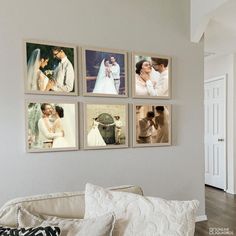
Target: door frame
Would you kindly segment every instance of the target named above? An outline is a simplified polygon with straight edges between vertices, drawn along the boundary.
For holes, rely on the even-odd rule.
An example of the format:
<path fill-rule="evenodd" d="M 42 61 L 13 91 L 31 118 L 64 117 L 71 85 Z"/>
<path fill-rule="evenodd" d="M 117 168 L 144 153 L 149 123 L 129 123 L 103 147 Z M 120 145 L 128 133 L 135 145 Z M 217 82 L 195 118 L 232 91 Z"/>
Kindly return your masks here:
<path fill-rule="evenodd" d="M 220 76 L 209 78 L 211 79 L 204 80 L 204 90 L 205 88 L 205 84 L 213 82 L 220 80 L 224 80 L 223 81 L 225 88 L 225 100 L 224 104 L 225 102 L 224 107 L 225 107 L 224 112 L 225 113 L 224 120 L 225 121 L 224 124 L 225 127 L 224 132 L 224 153 L 225 157 L 223 162 L 224 164 L 223 168 L 224 170 L 224 190 L 225 192 L 228 188 L 228 171 L 227 162 L 228 164 L 227 155 L 227 127 L 228 129 L 227 120 L 227 84 L 227 74 L 225 74 Z M 205 153 L 204 155 L 204 160 L 205 158 Z M 205 98 L 204 99 L 205 101 Z M 205 137 L 205 134 L 204 135 Z M 204 139 L 205 141 L 205 138 Z M 204 172 L 205 174 L 205 171 Z"/>

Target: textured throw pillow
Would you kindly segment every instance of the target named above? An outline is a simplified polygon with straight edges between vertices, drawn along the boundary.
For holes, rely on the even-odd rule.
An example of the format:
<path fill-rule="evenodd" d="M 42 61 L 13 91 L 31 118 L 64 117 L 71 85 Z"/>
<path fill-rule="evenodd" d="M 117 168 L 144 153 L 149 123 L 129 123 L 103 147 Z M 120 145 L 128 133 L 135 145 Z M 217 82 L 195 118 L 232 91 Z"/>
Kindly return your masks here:
<path fill-rule="evenodd" d="M 112 232 L 114 227 L 115 217 L 113 213 L 109 213 L 102 216 L 96 218 L 86 219 L 72 219 L 60 218 L 55 216 L 39 215 L 38 216 L 31 213 L 25 209 L 19 207 L 18 214 L 18 227 L 29 227 L 46 226 L 50 225 L 57 226 L 61 229 L 61 236 L 112 236 Z"/>
<path fill-rule="evenodd" d="M 28 228 L 17 228 L 0 227 L 0 235 L 3 236 L 59 236 L 60 234 L 60 230 L 58 227 L 48 226 L 46 227 Z"/>
<path fill-rule="evenodd" d="M 91 184 L 87 184 L 85 194 L 85 218 L 94 217 L 105 214 L 112 211 L 116 216 L 116 221 L 113 235 L 116 236 L 187 236 L 193 236 L 195 227 L 195 214 L 199 204 L 198 200 L 188 201 L 170 201 L 159 198 L 149 197 L 145 197 L 130 193 L 110 191 Z"/>

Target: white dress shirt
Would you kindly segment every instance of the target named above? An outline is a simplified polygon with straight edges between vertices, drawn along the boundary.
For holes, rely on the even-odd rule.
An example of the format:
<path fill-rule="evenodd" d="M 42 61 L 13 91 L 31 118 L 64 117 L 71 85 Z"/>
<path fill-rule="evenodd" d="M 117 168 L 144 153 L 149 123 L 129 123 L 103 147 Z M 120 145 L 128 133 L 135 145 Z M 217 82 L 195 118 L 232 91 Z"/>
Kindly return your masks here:
<path fill-rule="evenodd" d="M 159 74 L 159 77 L 156 77 L 155 80 L 150 80 L 146 81 L 147 93 L 152 96 L 168 96 L 168 70 L 166 70 Z"/>
<path fill-rule="evenodd" d="M 110 68 L 112 75 L 114 79 L 120 79 L 120 67 L 118 63 L 114 64 L 112 64 Z"/>
<path fill-rule="evenodd" d="M 113 123 L 115 123 L 116 128 L 121 129 L 123 125 L 123 122 L 121 120 L 117 120 Z"/>
<path fill-rule="evenodd" d="M 152 135 L 152 132 L 153 128 L 151 124 L 150 126 L 150 121 L 146 118 L 142 118 L 144 119 L 139 120 L 139 125 L 140 131 L 139 136 L 142 137 L 148 137 Z"/>
<path fill-rule="evenodd" d="M 72 91 L 74 87 L 74 83 L 75 77 L 74 70 L 72 64 L 67 57 L 64 57 L 58 65 L 56 69 L 55 68 L 55 73 L 56 83 L 52 90 L 57 91 L 70 92 Z"/>
<path fill-rule="evenodd" d="M 168 96 L 168 69 L 166 70 L 161 73 L 160 72 L 160 77 L 157 84 L 156 85 L 155 89 L 156 89 L 158 97 L 159 96 Z"/>

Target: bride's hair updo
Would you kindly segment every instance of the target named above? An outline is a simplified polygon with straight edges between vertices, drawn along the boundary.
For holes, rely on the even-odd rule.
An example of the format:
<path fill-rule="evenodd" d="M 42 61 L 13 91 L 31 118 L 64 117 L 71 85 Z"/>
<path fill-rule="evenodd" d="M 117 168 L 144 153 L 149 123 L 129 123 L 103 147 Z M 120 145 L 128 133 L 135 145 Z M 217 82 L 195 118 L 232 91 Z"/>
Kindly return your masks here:
<path fill-rule="evenodd" d="M 55 109 L 61 119 L 62 118 L 64 117 L 64 112 L 63 108 L 59 106 L 55 106 Z"/>
<path fill-rule="evenodd" d="M 149 62 L 146 60 L 142 60 L 136 63 L 136 74 L 140 75 L 142 67 L 144 62 Z"/>
<path fill-rule="evenodd" d="M 41 60 L 42 59 L 47 60 L 45 59 L 49 59 L 49 55 L 46 51 L 41 49 L 40 52 L 39 59 Z"/>
<path fill-rule="evenodd" d="M 110 62 L 109 58 L 104 58 L 104 65 L 107 61 Z"/>
<path fill-rule="evenodd" d="M 157 112 L 163 112 L 164 110 L 164 106 L 156 106 L 155 108 Z"/>

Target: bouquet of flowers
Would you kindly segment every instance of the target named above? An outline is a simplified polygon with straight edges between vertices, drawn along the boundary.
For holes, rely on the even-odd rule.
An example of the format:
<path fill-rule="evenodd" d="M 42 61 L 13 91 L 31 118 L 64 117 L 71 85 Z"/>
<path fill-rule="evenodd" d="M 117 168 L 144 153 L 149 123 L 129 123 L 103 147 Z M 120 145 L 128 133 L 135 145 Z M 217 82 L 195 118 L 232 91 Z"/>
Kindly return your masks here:
<path fill-rule="evenodd" d="M 44 74 L 45 72 L 45 74 L 49 79 L 50 80 L 55 80 L 54 75 L 54 71 L 52 70 L 45 70 Z"/>

